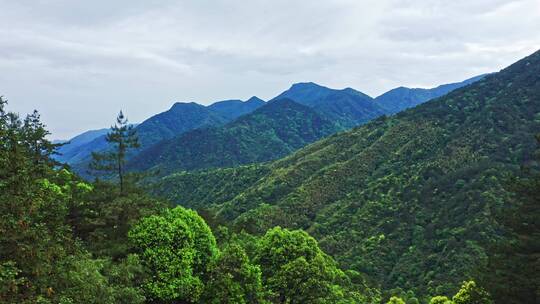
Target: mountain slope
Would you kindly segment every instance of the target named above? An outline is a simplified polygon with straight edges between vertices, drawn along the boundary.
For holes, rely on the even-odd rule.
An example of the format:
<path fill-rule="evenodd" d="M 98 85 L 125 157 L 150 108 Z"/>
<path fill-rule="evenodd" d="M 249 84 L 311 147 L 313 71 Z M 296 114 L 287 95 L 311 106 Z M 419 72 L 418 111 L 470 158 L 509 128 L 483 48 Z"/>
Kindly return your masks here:
<path fill-rule="evenodd" d="M 311 108 L 346 128 L 349 128 L 364 123 L 381 115 L 385 114 L 385 110 L 374 102 L 372 98 L 362 93 L 350 88 L 339 90 L 332 89 L 315 84 L 316 83 L 300 83 L 294 84 L 291 88 L 277 96 L 272 100 L 278 100 L 284 98 L 288 98 Z"/>
<path fill-rule="evenodd" d="M 240 116 L 251 112 L 265 104 L 265 102 L 257 97 L 253 97 L 244 102 L 239 100 L 232 100 L 217 102 L 207 107 L 193 102 L 187 103 L 176 102 L 168 111 L 157 114 L 149 118 L 136 127 L 142 148 L 148 147 L 160 141 L 174 137 L 188 131 L 199 128 L 222 125 Z M 96 151 L 103 151 L 109 146 L 105 140 L 105 135 L 108 129 L 103 129 L 102 134 L 84 142 L 79 140 L 79 136 L 83 138 L 89 138 L 89 134 L 83 133 L 75 138 L 77 141 L 64 145 L 60 151 L 61 155 L 56 158 L 60 161 L 73 165 L 75 170 L 81 172 L 90 159 L 91 152 Z"/>
<path fill-rule="evenodd" d="M 268 166 L 268 170 L 254 170 L 245 185 L 233 185 L 225 196 L 223 190 L 205 182 L 211 178 L 198 179 L 198 174 L 213 174 L 209 171 L 176 178 L 178 189 L 186 188 L 184 184 L 198 180 L 188 191 L 174 193 L 173 198 L 189 205 L 196 205 L 197 192 L 205 193 L 205 201 L 220 203 L 214 207 L 222 219 L 233 221 L 236 228 L 259 233 L 274 225 L 304 228 L 317 237 L 322 247 L 342 264 L 367 274 L 386 289 L 398 287 L 414 291 L 417 295 L 452 294 L 459 282 L 471 276 L 474 270 L 485 271 L 486 259 L 485 246 L 501 237 L 502 228 L 493 216 L 515 198 L 505 188 L 507 173 L 519 173 L 519 166 L 530 157 L 535 148 L 534 135 L 540 132 L 540 51 L 497 73 L 492 74 L 477 82 L 394 116 L 381 118 L 347 132 L 328 137 Z M 234 178 L 234 171 L 221 173 L 223 179 Z M 174 185 L 175 177 L 169 177 L 167 183 Z"/>
<path fill-rule="evenodd" d="M 143 122 L 136 128 L 142 147 L 147 147 L 162 140 L 168 139 L 188 131 L 202 127 L 214 126 L 226 123 L 228 120 L 204 106 L 198 104 L 193 102 L 188 103 L 175 103 L 169 110 L 151 117 Z"/>
<path fill-rule="evenodd" d="M 236 100 L 231 100 L 221 101 L 214 103 L 207 107 L 207 108 L 223 117 L 229 121 L 236 119 L 238 117 L 252 112 L 265 104 L 263 100 L 255 96 L 254 96 L 246 101 Z"/>
<path fill-rule="evenodd" d="M 78 153 L 80 148 L 85 145 L 91 142 L 97 138 L 106 135 L 109 130 L 107 127 L 102 129 L 86 131 L 76 136 L 64 143 L 64 145 L 58 148 L 57 151 L 60 154 L 52 156 L 58 161 L 61 162 L 67 162 L 71 159 Z"/>
<path fill-rule="evenodd" d="M 287 99 L 282 99 L 270 103 L 247 115 L 241 117 L 233 122 L 222 127 L 197 129 L 167 141 L 163 141 L 139 153 L 130 163 L 130 168 L 141 170 L 148 169 L 156 166 L 167 172 L 175 170 L 190 170 L 215 167 L 226 167 L 257 162 L 263 162 L 282 157 L 308 144 L 337 131 L 338 127 L 309 108 Z"/>
<path fill-rule="evenodd" d="M 142 147 L 147 147 L 158 142 L 197 128 L 202 127 L 221 125 L 229 121 L 206 107 L 195 103 L 183 103 L 177 102 L 168 110 L 151 117 L 136 126 L 137 133 Z M 91 159 L 91 153 L 107 150 L 109 146 L 105 139 L 106 135 L 101 135 L 88 142 L 74 147 L 70 144 L 62 147 L 70 152 L 59 156 L 62 161 L 72 165 L 73 169 L 79 173 L 85 172 L 88 164 Z"/>
<path fill-rule="evenodd" d="M 461 82 L 441 85 L 431 89 L 413 88 L 399 87 L 391 90 L 375 98 L 375 100 L 379 106 L 383 107 L 387 113 L 391 114 L 399 112 L 406 109 L 414 107 L 431 99 L 442 96 L 454 90 L 478 81 L 487 75 L 485 74 L 473 77 Z"/>

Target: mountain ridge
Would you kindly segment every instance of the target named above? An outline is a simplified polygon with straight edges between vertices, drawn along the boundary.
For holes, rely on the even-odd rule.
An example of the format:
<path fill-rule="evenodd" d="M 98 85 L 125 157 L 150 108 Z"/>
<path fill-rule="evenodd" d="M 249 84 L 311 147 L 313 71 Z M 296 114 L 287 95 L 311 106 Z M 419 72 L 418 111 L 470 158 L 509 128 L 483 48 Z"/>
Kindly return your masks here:
<path fill-rule="evenodd" d="M 310 108 L 288 99 L 282 99 L 267 104 L 221 127 L 198 129 L 182 134 L 170 140 L 163 141 L 137 154 L 128 165 L 131 169 L 146 170 L 157 166 L 166 171 L 183 169 L 190 170 L 202 169 L 210 167 L 227 167 L 257 162 L 264 162 L 281 157 L 316 140 L 333 133 L 340 129 L 336 125 L 318 114 Z"/>

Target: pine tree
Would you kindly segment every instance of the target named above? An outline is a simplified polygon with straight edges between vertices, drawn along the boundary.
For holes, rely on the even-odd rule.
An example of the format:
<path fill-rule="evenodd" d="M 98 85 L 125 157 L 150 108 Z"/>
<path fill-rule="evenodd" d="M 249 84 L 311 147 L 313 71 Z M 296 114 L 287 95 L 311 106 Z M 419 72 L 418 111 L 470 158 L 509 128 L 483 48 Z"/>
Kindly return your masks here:
<path fill-rule="evenodd" d="M 126 156 L 129 149 L 137 148 L 140 146 L 136 131 L 132 125 L 128 124 L 128 119 L 124 115 L 122 111 L 120 111 L 117 117 L 115 125 L 111 127 L 111 131 L 107 134 L 106 139 L 112 146 L 112 150 L 101 153 L 93 152 L 90 167 L 92 170 L 109 172 L 117 175 L 119 180 L 120 192 L 122 194 L 124 193 L 125 185 L 125 170 Z"/>

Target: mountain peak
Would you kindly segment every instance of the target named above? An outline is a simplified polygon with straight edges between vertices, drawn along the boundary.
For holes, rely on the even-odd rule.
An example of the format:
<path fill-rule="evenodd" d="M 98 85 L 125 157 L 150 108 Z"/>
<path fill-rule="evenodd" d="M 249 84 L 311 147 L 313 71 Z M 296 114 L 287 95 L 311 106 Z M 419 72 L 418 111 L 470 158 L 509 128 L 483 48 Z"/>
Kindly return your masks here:
<path fill-rule="evenodd" d="M 254 96 L 250 97 L 247 101 L 244 102 L 249 103 L 264 103 L 264 100 L 261 99 L 256 96 Z"/>
<path fill-rule="evenodd" d="M 189 108 L 204 107 L 199 104 L 194 102 L 189 102 L 185 101 L 187 102 L 176 102 L 171 106 L 170 110 L 174 110 L 182 108 Z"/>
<path fill-rule="evenodd" d="M 293 91 L 300 90 L 304 91 L 305 90 L 333 90 L 329 88 L 318 84 L 313 82 L 297 82 L 299 83 L 294 83 L 289 89 L 288 91 Z"/>

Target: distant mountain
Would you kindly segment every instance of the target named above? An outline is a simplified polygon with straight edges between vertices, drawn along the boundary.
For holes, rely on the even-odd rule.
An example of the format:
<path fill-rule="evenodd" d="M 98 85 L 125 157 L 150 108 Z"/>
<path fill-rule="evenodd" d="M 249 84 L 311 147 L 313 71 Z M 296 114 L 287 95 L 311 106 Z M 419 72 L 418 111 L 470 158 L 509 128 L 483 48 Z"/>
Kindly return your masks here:
<path fill-rule="evenodd" d="M 142 147 L 147 147 L 162 140 L 170 138 L 187 131 L 202 127 L 221 125 L 227 122 L 228 120 L 204 106 L 192 102 L 188 103 L 177 102 L 168 110 L 151 117 L 136 126 L 137 133 Z M 60 155 L 57 160 L 73 165 L 75 170 L 81 172 L 89 161 L 91 156 L 91 152 L 99 151 L 103 151 L 108 148 L 108 144 L 105 139 L 105 135 L 108 129 L 104 129 L 103 134 L 94 138 L 90 141 L 83 142 L 77 145 L 68 144 L 64 146 L 59 151 L 62 155 Z"/>
<path fill-rule="evenodd" d="M 52 156 L 58 161 L 69 163 L 71 159 L 75 157 L 80 151 L 83 146 L 88 144 L 95 140 L 95 139 L 105 135 L 109 130 L 107 127 L 102 129 L 94 130 L 87 131 L 78 135 L 67 141 L 57 141 L 60 143 L 64 143 L 64 145 L 58 148 L 57 151 L 60 154 Z"/>
<path fill-rule="evenodd" d="M 143 122 L 136 128 L 139 139 L 143 148 L 158 142 L 197 128 L 221 125 L 229 120 L 218 114 L 204 106 L 193 102 L 185 103 L 176 102 L 169 110 L 153 116 Z"/>
<path fill-rule="evenodd" d="M 391 90 L 375 98 L 375 102 L 385 110 L 389 114 L 393 114 L 409 108 L 414 107 L 427 101 L 444 95 L 454 90 L 475 82 L 485 77 L 488 74 L 486 74 L 473 77 L 461 82 L 441 85 L 437 87 L 429 89 L 400 87 Z"/>
<path fill-rule="evenodd" d="M 294 84 L 287 90 L 271 100 L 269 104 L 282 99 L 290 99 L 299 104 L 309 107 L 323 118 L 334 123 L 336 131 L 347 129 L 365 123 L 382 115 L 395 113 L 446 93 L 454 89 L 476 81 L 483 76 L 479 76 L 459 83 L 443 85 L 433 89 L 419 89 L 397 88 L 374 99 L 367 95 L 350 88 L 340 90 L 332 89 L 311 82 Z M 209 106 L 205 106 L 194 103 L 175 103 L 169 110 L 151 117 L 136 127 L 142 147 L 141 151 L 157 143 L 177 136 L 192 130 L 223 125 L 264 106 L 265 102 L 255 96 L 246 101 L 236 100 L 229 100 L 217 102 Z M 85 171 L 92 151 L 104 151 L 108 146 L 103 135 L 90 141 L 80 143 L 75 145 L 69 144 L 62 148 L 63 155 L 58 157 L 59 160 L 70 164 L 80 173 Z M 224 161 L 225 164 L 237 163 Z M 287 111 L 282 114 L 287 115 Z"/>
<path fill-rule="evenodd" d="M 265 102 L 255 96 L 244 102 L 240 100 L 232 100 L 217 102 L 207 107 L 193 102 L 177 102 L 168 110 L 151 117 L 139 124 L 136 128 L 142 148 L 148 147 L 160 141 L 171 138 L 188 131 L 199 128 L 222 125 L 240 116 L 251 112 L 265 104 Z M 75 170 L 81 169 L 87 165 L 92 151 L 103 151 L 109 147 L 104 137 L 108 129 L 94 131 L 88 131 L 74 138 L 67 144 L 57 151 L 62 155 L 56 156 L 57 160 L 73 165 Z"/>
<path fill-rule="evenodd" d="M 229 100 L 221 101 L 211 104 L 208 109 L 220 115 L 226 119 L 230 121 L 234 120 L 238 117 L 252 112 L 265 104 L 265 101 L 255 96 L 254 96 L 246 101 L 236 100 Z"/>
<path fill-rule="evenodd" d="M 159 168 L 163 171 L 170 172 L 177 170 L 191 170 L 216 167 L 228 167 L 251 163 L 269 161 L 286 155 L 308 144 L 333 133 L 340 129 L 336 125 L 308 107 L 299 104 L 289 99 L 280 99 L 272 102 L 222 127 L 202 128 L 187 132 L 172 139 L 163 141 L 137 154 L 128 165 L 132 169 L 143 170 L 153 168 Z"/>
<path fill-rule="evenodd" d="M 298 103 L 308 106 L 321 114 L 338 123 L 345 128 L 348 128 L 359 125 L 384 114 L 385 110 L 376 103 L 372 98 L 365 94 L 350 88 L 340 90 L 332 89 L 310 82 L 305 83 L 298 83 L 291 86 L 292 87 L 271 100 L 278 100 L 284 98 L 288 98 L 293 100 Z"/>
<path fill-rule="evenodd" d="M 535 137 L 540 131 L 540 50 L 498 73 L 490 74 L 481 80 L 393 116 L 382 117 L 355 129 L 332 136 L 312 144 L 283 159 L 262 166 L 171 175 L 157 189 L 167 197 L 186 206 L 200 206 L 199 199 L 204 195 L 204 202 L 211 202 L 220 219 L 233 223 L 235 229 L 258 233 L 275 226 L 306 229 L 319 240 L 320 245 L 343 265 L 366 274 L 383 289 L 399 288 L 412 291 L 420 299 L 433 294 L 454 294 L 460 282 L 479 273 L 491 274 L 487 268 L 488 249 L 507 235 L 500 223 L 500 215 L 518 205 L 521 198 L 510 192 L 509 176 L 519 174 L 519 166 L 532 158 L 537 148 Z M 241 180 L 246 182 L 226 182 L 230 180 Z"/>

